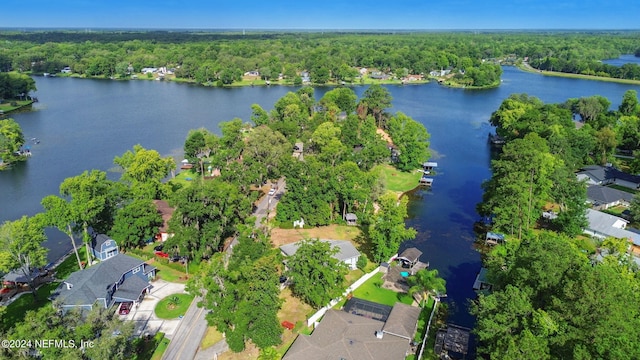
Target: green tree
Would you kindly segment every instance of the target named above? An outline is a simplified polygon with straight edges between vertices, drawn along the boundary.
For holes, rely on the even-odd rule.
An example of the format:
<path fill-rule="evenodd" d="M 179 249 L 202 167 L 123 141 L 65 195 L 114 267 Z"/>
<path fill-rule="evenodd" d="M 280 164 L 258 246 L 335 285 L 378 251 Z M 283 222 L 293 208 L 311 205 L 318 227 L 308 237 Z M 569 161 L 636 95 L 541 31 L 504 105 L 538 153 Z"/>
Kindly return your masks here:
<path fill-rule="evenodd" d="M 399 111 L 396 115 L 390 118 L 387 123 L 390 135 L 395 145 L 398 147 L 399 153 L 397 165 L 398 169 L 404 171 L 411 171 L 421 167 L 421 166 L 429 157 L 429 153 L 428 149 L 430 136 L 425 127 L 420 123 L 414 120 L 410 117 Z"/>
<path fill-rule="evenodd" d="M 409 292 L 412 295 L 419 292 L 423 301 L 427 300 L 430 295 L 439 296 L 437 295 L 446 293 L 446 281 L 439 277 L 438 271 L 435 269 L 433 270 L 423 269 L 408 277 L 407 281 L 410 287 Z"/>
<path fill-rule="evenodd" d="M 638 114 L 640 108 L 638 106 L 638 98 L 636 90 L 627 90 L 624 94 L 619 109 L 620 113 L 624 115 L 631 115 Z"/>
<path fill-rule="evenodd" d="M 89 228 L 93 228 L 96 232 L 105 232 L 111 228 L 114 209 L 114 199 L 110 197 L 111 193 L 112 182 L 106 179 L 106 173 L 98 170 L 92 170 L 91 172 L 85 171 L 80 175 L 68 178 L 63 181 L 60 186 L 60 192 L 62 196 L 67 198 L 69 203 L 72 220 L 78 230 L 82 230 L 87 259 L 91 259 L 90 248 L 91 237 L 89 233 Z"/>
<path fill-rule="evenodd" d="M 416 230 L 412 228 L 406 228 L 405 219 L 407 216 L 407 206 L 408 200 L 405 196 L 398 200 L 396 194 L 391 192 L 387 192 L 379 198 L 379 203 L 380 209 L 374 216 L 372 223 L 369 228 L 369 234 L 373 247 L 374 260 L 379 263 L 387 260 L 398 251 L 400 244 L 405 241 L 413 239 L 416 235 Z"/>
<path fill-rule="evenodd" d="M 258 178 L 251 179 L 252 183 L 260 185 L 267 179 L 275 179 L 281 176 L 282 171 L 290 156 L 292 150 L 292 146 L 282 134 L 266 126 L 258 126 L 248 135 L 243 153 L 243 161 L 250 167 L 255 165 L 258 170 L 257 172 Z"/>
<path fill-rule="evenodd" d="M 163 220 L 152 201 L 147 199 L 137 199 L 117 210 L 115 217 L 114 224 L 109 234 L 113 239 L 117 240 L 120 248 L 124 250 L 139 247 L 143 245 L 145 240 L 152 238 L 158 232 L 158 228 L 163 225 Z"/>
<path fill-rule="evenodd" d="M 372 115 L 376 121 L 377 127 L 381 128 L 385 127 L 385 110 L 391 107 L 391 103 L 393 99 L 388 89 L 378 84 L 373 84 L 364 92 L 363 96 L 358 104 L 358 113 L 363 120 L 368 115 Z"/>
<path fill-rule="evenodd" d="M 123 173 L 120 180 L 129 183 L 132 190 L 138 198 L 151 199 L 159 199 L 167 193 L 162 182 L 176 167 L 174 160 L 170 157 L 162 158 L 158 152 L 154 150 L 147 150 L 138 144 L 134 146 L 133 151 L 128 151 L 120 157 L 115 157 L 114 163 L 122 167 Z"/>
<path fill-rule="evenodd" d="M 45 224 L 49 226 L 53 226 L 65 234 L 70 238 L 77 261 L 78 265 L 78 269 L 82 269 L 82 263 L 79 255 L 74 236 L 77 231 L 73 211 L 69 202 L 62 198 L 54 195 L 50 195 L 42 199 L 41 204 L 45 210 L 44 217 Z"/>
<path fill-rule="evenodd" d="M 8 164 L 20 158 L 20 157 L 15 154 L 22 146 L 25 142 L 21 127 L 13 119 L 9 118 L 9 119 L 0 120 L 0 160 L 1 158 L 0 164 L 3 162 Z"/>
<path fill-rule="evenodd" d="M 346 288 L 344 278 L 348 272 L 347 265 L 333 256 L 339 251 L 335 248 L 331 248 L 330 243 L 321 241 L 317 239 L 308 239 L 302 241 L 295 253 L 287 259 L 287 274 L 291 282 L 292 293 L 297 297 L 315 308 L 319 308 L 329 303 L 332 299 L 336 298 L 342 294 Z"/>
<path fill-rule="evenodd" d="M 47 238 L 44 232 L 44 224 L 41 215 L 37 215 L 33 217 L 24 216 L 16 221 L 6 221 L 0 228 L 0 271 L 7 272 L 16 270 L 25 277 L 34 297 L 36 296 L 36 289 L 34 285 L 35 277 L 33 271 L 45 265 L 47 261 L 46 256 L 48 250 L 41 245 Z"/>
<path fill-rule="evenodd" d="M 337 106 L 340 110 L 345 112 L 349 114 L 355 111 L 356 105 L 357 96 L 353 90 L 349 88 L 342 87 L 340 88 L 333 89 L 325 93 L 325 94 L 319 102 L 321 105 L 328 106 L 333 105 Z"/>

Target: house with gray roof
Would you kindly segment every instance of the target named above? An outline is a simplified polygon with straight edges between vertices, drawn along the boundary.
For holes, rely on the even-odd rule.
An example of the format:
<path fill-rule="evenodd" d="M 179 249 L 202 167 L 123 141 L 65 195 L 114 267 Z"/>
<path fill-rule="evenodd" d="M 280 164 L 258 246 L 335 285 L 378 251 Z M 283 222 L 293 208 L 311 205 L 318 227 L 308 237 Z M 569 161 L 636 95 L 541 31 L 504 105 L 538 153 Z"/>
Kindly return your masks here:
<path fill-rule="evenodd" d="M 606 213 L 587 208 L 586 213 L 588 224 L 587 228 L 583 230 L 584 233 L 602 239 L 609 237 L 613 237 L 622 239 L 626 239 L 631 242 L 634 246 L 640 246 L 640 234 L 625 229 L 629 221 Z"/>
<path fill-rule="evenodd" d="M 417 322 L 421 309 L 404 304 L 396 303 L 385 322 L 339 310 L 329 309 L 311 335 L 300 334 L 285 354 L 282 360 L 334 360 L 338 359 L 351 360 L 378 360 L 403 359 L 411 353 L 411 343 L 417 327 Z"/>
<path fill-rule="evenodd" d="M 343 240 L 335 240 L 319 239 L 319 241 L 329 243 L 332 249 L 338 249 L 338 253 L 333 256 L 348 265 L 351 270 L 355 270 L 357 268 L 356 264 L 360 255 L 359 251 L 355 248 L 351 242 Z M 301 244 L 301 240 L 297 242 L 280 246 L 281 253 L 286 257 L 294 255 Z"/>
<path fill-rule="evenodd" d="M 107 308 L 120 303 L 127 302 L 136 303 L 140 302 L 151 287 L 148 281 L 154 278 L 156 269 L 141 260 L 124 254 L 118 254 L 85 269 L 74 272 L 60 284 L 53 295 L 56 304 L 66 311 L 75 308 L 79 308 L 83 310 L 91 310 L 95 305 Z"/>
<path fill-rule="evenodd" d="M 586 166 L 576 173 L 578 180 L 582 180 L 588 185 L 607 185 L 614 184 L 636 190 L 640 188 L 640 176 L 626 173 L 612 166 L 589 165 L 591 166 Z"/>
<path fill-rule="evenodd" d="M 625 206 L 629 206 L 633 198 L 633 194 L 609 187 L 598 185 L 594 185 L 587 187 L 587 200 L 595 210 L 603 210 L 620 205 Z"/>

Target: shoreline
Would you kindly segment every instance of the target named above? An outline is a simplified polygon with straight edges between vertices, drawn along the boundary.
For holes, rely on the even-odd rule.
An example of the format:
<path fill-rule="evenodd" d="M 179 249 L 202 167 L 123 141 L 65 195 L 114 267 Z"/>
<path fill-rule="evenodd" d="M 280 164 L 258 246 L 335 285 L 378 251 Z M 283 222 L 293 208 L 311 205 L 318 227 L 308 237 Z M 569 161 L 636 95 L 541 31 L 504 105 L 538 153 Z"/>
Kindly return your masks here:
<path fill-rule="evenodd" d="M 624 79 L 608 77 L 603 77 L 591 75 L 557 72 L 555 71 L 539 70 L 532 67 L 527 63 L 523 63 L 515 65 L 514 66 L 522 71 L 547 76 L 580 79 L 587 80 L 608 82 L 625 84 L 632 85 L 640 85 L 640 80 Z"/>

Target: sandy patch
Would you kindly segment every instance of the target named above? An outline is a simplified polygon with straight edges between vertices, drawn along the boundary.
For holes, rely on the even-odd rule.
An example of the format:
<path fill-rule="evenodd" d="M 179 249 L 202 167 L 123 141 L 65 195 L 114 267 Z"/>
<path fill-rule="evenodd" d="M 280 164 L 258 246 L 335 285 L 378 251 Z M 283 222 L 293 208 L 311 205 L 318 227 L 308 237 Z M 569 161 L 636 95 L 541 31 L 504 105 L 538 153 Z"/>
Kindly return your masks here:
<path fill-rule="evenodd" d="M 316 238 L 338 240 L 355 240 L 361 233 L 360 229 L 354 226 L 338 225 L 330 225 L 315 228 L 295 229 L 283 229 L 275 228 L 271 230 L 271 239 L 275 247 L 276 247 L 302 240 L 308 238 Z"/>

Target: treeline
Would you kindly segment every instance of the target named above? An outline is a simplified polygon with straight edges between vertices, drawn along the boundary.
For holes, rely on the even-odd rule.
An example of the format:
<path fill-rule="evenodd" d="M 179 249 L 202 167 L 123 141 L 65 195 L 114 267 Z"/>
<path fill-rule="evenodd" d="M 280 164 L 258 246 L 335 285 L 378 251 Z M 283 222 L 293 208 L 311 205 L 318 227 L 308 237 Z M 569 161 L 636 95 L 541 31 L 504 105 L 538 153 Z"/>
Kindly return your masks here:
<path fill-rule="evenodd" d="M 584 165 L 611 163 L 637 173 L 640 108 L 636 91 L 630 90 L 625 93 L 618 109 L 611 110 L 609 100 L 600 96 L 572 99 L 560 104 L 544 104 L 539 99 L 523 94 L 512 95 L 492 114 L 491 123 L 506 141 L 501 153 L 492 163 L 492 178 L 484 183 L 483 201 L 478 206 L 478 212 L 487 218 L 493 230 L 507 234 L 507 243 L 492 248 L 486 255 L 484 261 L 494 286 L 491 295 L 481 295 L 473 309 L 479 321 L 475 330 L 480 340 L 479 353 L 492 359 L 510 359 L 531 358 L 542 359 L 565 358 L 575 359 L 596 358 L 623 359 L 639 357 L 637 347 L 627 346 L 629 339 L 638 337 L 638 311 L 622 304 L 637 302 L 640 273 L 627 252 L 628 244 L 626 239 L 609 238 L 597 244 L 603 261 L 590 260 L 588 251 L 580 249 L 585 239 L 577 238 L 586 226 L 586 186 L 576 179 L 575 172 Z M 637 158 L 621 160 L 613 154 L 623 149 Z M 558 216 L 554 219 L 543 219 L 542 212 L 550 209 Z"/>
<path fill-rule="evenodd" d="M 600 61 L 571 58 L 569 59 L 554 57 L 547 57 L 543 58 L 530 60 L 530 65 L 535 68 L 541 70 L 553 71 L 586 75 L 592 75 L 596 76 L 635 80 L 640 80 L 640 66 L 632 63 L 623 64 L 622 66 L 616 66 L 603 63 Z"/>
<path fill-rule="evenodd" d="M 15 73 L 4 73 L 0 72 L 0 103 L 4 100 L 25 99 L 28 95 L 30 91 L 36 91 L 35 81 L 27 75 Z"/>
<path fill-rule="evenodd" d="M 248 71 L 259 71 L 264 80 L 277 80 L 280 74 L 291 83 L 304 71 L 309 71 L 312 82 L 320 84 L 330 81 L 353 81 L 357 74 L 353 70 L 359 67 L 374 68 L 386 73 L 392 73 L 399 77 L 403 74 L 427 74 L 434 70 L 450 69 L 464 80 L 465 85 L 483 86 L 482 77 L 473 77 L 474 72 L 488 73 L 484 62 L 505 59 L 529 58 L 532 62 L 543 61 L 546 57 L 590 62 L 632 53 L 637 49 L 637 36 L 631 32 L 605 33 L 465 33 L 407 33 L 395 34 L 373 33 L 363 34 L 343 33 L 268 33 L 251 35 L 166 32 L 108 32 L 102 33 L 37 32 L 33 33 L 0 33 L 0 39 L 7 39 L 0 46 L 0 70 L 7 70 L 56 73 L 68 65 L 73 72 L 86 76 L 113 77 L 126 77 L 146 67 L 166 67 L 175 70 L 176 78 L 203 84 L 219 81 L 224 85 L 238 80 L 240 75 Z"/>

